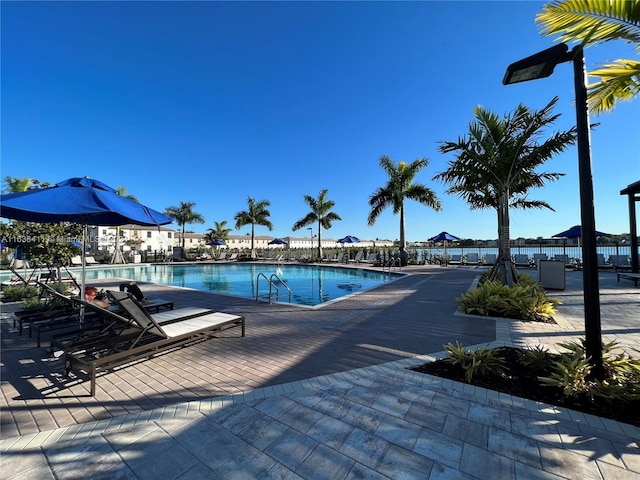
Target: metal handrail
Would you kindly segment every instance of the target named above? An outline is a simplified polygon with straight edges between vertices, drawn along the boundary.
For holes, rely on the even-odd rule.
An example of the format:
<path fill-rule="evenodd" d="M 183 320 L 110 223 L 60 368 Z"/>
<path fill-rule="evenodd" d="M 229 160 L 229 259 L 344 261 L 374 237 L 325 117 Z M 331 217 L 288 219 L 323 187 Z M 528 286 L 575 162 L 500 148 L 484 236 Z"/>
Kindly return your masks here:
<path fill-rule="evenodd" d="M 402 263 L 400 258 L 398 257 L 391 257 L 387 265 L 388 269 L 388 273 L 391 273 L 392 266 L 395 272 L 396 267 L 401 271 L 402 267 Z M 384 271 L 384 264 L 383 266 L 383 273 Z"/>
<path fill-rule="evenodd" d="M 269 278 L 270 284 L 272 284 L 276 289 L 276 294 L 278 297 L 278 290 L 272 279 L 275 277 L 280 283 L 281 284 L 285 287 L 289 294 L 289 302 L 291 302 L 291 298 L 292 294 L 291 290 L 289 288 L 276 273 L 273 273 Z M 271 300 L 271 288 L 270 290 L 270 302 Z"/>
<path fill-rule="evenodd" d="M 292 293 L 288 286 L 274 273 L 268 278 L 264 273 L 260 272 L 257 276 L 256 281 L 256 302 L 260 301 L 259 300 L 259 293 L 260 277 L 263 277 L 269 284 L 269 303 L 272 303 L 273 289 L 275 289 L 276 298 L 280 297 L 279 296 L 279 290 L 273 279 L 275 277 L 279 283 L 283 285 L 287 290 L 289 294 L 289 302 L 291 302 Z"/>

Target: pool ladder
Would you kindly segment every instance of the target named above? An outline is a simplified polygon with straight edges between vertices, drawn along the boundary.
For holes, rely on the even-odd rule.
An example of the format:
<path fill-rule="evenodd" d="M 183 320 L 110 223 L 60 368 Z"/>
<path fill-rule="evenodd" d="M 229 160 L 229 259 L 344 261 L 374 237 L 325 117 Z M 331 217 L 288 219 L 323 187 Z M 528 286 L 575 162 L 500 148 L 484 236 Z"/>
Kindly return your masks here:
<path fill-rule="evenodd" d="M 395 271 L 397 270 L 402 271 L 402 263 L 400 257 L 395 257 L 395 256 L 390 258 L 390 259 L 385 266 L 383 263 L 383 271 L 384 273 L 385 267 L 390 274 L 392 270 Z"/>
<path fill-rule="evenodd" d="M 276 285 L 276 282 L 280 284 L 285 287 L 288 292 L 289 302 L 291 302 L 292 293 L 288 286 L 279 278 L 277 274 L 273 274 L 268 278 L 264 273 L 260 272 L 257 276 L 256 281 L 256 302 L 260 301 L 259 299 L 259 295 L 260 277 L 264 278 L 269 284 L 269 303 L 272 303 L 272 297 L 274 288 L 275 290 L 276 299 L 278 299 L 279 295 L 278 285 Z"/>

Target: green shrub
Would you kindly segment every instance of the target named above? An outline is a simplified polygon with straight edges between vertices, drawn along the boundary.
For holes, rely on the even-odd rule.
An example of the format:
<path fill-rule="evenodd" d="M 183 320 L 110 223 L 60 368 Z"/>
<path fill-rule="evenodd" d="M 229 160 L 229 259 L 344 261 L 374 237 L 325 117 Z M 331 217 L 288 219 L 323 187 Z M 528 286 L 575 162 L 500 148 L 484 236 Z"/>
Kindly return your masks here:
<path fill-rule="evenodd" d="M 559 344 L 570 352 L 561 354 L 560 360 L 553 364 L 551 376 L 539 377 L 539 381 L 544 385 L 560 387 L 565 395 L 575 397 L 586 395 L 592 398 L 599 397 L 607 401 L 630 401 L 640 399 L 640 359 L 633 358 L 624 351 L 619 351 L 621 346 L 616 342 L 611 342 L 603 345 L 604 380 L 599 380 L 591 378 L 592 367 L 586 354 L 585 340 L 581 339 L 580 343 L 574 342 Z"/>
<path fill-rule="evenodd" d="M 548 297 L 541 285 L 533 281 L 529 275 L 518 275 L 518 283 L 511 288 L 496 281 L 486 281 L 480 284 L 474 289 L 464 294 L 456 300 L 465 313 L 490 316 L 513 318 L 530 321 L 550 321 L 557 310 L 555 306 L 560 303 L 560 300 Z"/>
<path fill-rule="evenodd" d="M 474 351 L 468 350 L 458 342 L 454 345 L 450 343 L 444 346 L 449 355 L 444 360 L 448 363 L 459 366 L 464 371 L 465 379 L 470 384 L 474 376 L 479 376 L 483 377 L 501 375 L 505 373 L 504 359 L 500 356 L 499 349 L 490 349 L 487 347 L 481 347 Z"/>
<path fill-rule="evenodd" d="M 525 349 L 518 361 L 525 367 L 531 369 L 534 374 L 538 375 L 548 371 L 553 363 L 553 359 L 551 355 L 545 347 L 539 345 L 531 349 Z"/>
<path fill-rule="evenodd" d="M 38 309 L 44 307 L 46 304 L 43 300 L 38 297 L 31 297 L 33 298 L 28 298 L 23 300 L 22 303 L 22 309 L 25 310 L 34 309 Z"/>
<path fill-rule="evenodd" d="M 3 297 L 5 301 L 12 302 L 19 301 L 39 296 L 39 288 L 32 286 L 7 286 L 3 291 Z"/>

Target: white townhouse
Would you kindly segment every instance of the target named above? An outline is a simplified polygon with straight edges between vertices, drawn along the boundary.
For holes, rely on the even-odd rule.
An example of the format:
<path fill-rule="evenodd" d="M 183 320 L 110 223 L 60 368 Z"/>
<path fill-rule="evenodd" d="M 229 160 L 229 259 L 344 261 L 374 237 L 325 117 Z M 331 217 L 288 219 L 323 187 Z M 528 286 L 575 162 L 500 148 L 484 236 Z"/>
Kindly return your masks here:
<path fill-rule="evenodd" d="M 118 244 L 123 252 L 159 251 L 170 251 L 176 243 L 176 231 L 172 229 L 164 227 L 143 226 L 131 225 L 124 225 L 119 227 L 111 226 L 96 226 L 92 227 L 89 235 L 90 251 L 94 253 L 104 252 L 112 254 L 115 248 L 116 241 L 116 232 L 119 231 L 119 239 Z M 137 246 L 129 246 L 125 244 L 129 240 L 136 240 Z"/>

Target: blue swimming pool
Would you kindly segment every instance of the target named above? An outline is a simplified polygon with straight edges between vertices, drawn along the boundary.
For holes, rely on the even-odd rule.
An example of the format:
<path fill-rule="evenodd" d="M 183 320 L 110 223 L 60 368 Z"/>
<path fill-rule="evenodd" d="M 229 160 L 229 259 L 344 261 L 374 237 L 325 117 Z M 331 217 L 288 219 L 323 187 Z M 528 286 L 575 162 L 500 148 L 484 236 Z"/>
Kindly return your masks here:
<path fill-rule="evenodd" d="M 291 292 L 291 303 L 312 306 L 322 304 L 390 282 L 403 275 L 395 273 L 319 265 L 279 265 L 248 263 L 215 264 L 153 265 L 142 265 L 112 266 L 87 269 L 87 280 L 114 278 L 134 279 L 141 282 L 149 282 L 208 291 L 220 294 L 256 299 L 256 288 L 262 299 L 268 300 L 269 284 L 267 279 L 271 278 L 274 284 L 272 301 L 289 302 L 289 292 L 277 279 L 281 279 Z M 276 288 L 278 295 L 276 300 Z"/>

